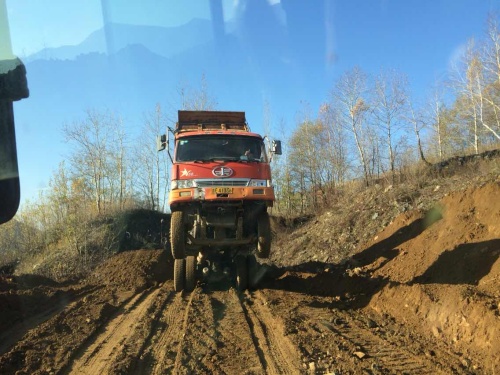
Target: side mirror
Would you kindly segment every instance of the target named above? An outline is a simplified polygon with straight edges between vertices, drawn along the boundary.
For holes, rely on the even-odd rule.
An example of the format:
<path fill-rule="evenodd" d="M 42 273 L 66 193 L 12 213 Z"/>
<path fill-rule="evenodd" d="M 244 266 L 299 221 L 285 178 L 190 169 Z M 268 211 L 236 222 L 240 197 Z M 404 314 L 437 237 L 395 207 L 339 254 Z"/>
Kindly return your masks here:
<path fill-rule="evenodd" d="M 157 146 L 157 151 L 161 151 L 165 149 L 167 144 L 167 135 L 164 134 L 162 135 L 157 136 L 156 140 Z"/>
<path fill-rule="evenodd" d="M 282 151 L 281 142 L 280 140 L 274 140 L 272 141 L 271 152 L 274 154 L 278 155 L 282 155 Z"/>
<path fill-rule="evenodd" d="M 0 51 L 0 224 L 7 222 L 15 215 L 18 209 L 20 200 L 20 186 L 15 131 L 13 102 L 29 97 L 29 92 L 26 77 L 26 70 L 24 65 L 18 58 L 8 59 L 4 59 L 2 53 L 6 52 L 2 41 L 2 51 Z M 0 9 L 0 23 L 3 27 L 4 18 Z M 7 26 L 7 45 L 10 45 L 9 31 Z M 5 30 L 0 26 L 2 37 Z"/>

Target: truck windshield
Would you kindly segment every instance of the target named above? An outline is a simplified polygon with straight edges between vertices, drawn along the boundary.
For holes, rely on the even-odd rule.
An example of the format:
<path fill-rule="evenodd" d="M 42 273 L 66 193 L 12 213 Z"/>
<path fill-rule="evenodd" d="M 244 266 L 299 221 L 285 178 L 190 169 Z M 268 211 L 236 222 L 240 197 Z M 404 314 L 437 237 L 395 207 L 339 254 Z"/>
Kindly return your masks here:
<path fill-rule="evenodd" d="M 230 161 L 242 161 L 263 162 L 267 161 L 265 149 L 263 141 L 259 138 L 252 137 L 224 136 L 219 135 L 215 136 L 193 136 L 180 139 L 177 143 L 175 158 L 176 162 L 197 161 L 213 161 L 217 160 Z"/>

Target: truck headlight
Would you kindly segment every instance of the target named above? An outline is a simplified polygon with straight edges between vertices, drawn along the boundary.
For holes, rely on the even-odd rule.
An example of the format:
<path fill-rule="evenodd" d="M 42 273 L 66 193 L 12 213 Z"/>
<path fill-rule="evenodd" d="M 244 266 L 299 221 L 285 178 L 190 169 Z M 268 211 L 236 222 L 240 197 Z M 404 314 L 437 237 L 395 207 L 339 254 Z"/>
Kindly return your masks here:
<path fill-rule="evenodd" d="M 195 181 L 190 179 L 186 179 L 188 180 L 172 180 L 171 183 L 171 190 L 188 188 L 195 187 L 196 185 Z"/>
<path fill-rule="evenodd" d="M 249 186 L 254 187 L 267 187 L 271 186 L 271 181 L 269 180 L 251 179 L 249 183 Z"/>

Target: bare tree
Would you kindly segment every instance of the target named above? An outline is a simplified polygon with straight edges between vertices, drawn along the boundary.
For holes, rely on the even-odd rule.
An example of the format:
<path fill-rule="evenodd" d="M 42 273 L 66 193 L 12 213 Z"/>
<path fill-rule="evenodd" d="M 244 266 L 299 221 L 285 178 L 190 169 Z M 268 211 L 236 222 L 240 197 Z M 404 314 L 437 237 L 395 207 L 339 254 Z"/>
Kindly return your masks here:
<path fill-rule="evenodd" d="M 218 103 L 214 95 L 210 91 L 205 74 L 202 74 L 200 82 L 199 87 L 192 88 L 187 84 L 182 86 L 178 89 L 178 93 L 180 97 L 181 101 L 181 108 L 185 110 L 214 110 L 218 107 Z"/>
<path fill-rule="evenodd" d="M 363 169 L 364 179 L 367 186 L 369 184 L 370 176 L 365 140 L 363 136 L 366 125 L 365 121 L 369 108 L 365 96 L 367 89 L 367 76 L 359 67 L 355 67 L 341 76 L 332 92 L 333 106 L 338 109 L 339 114 L 338 119 L 341 125 L 350 132 L 354 140 L 359 157 Z"/>
<path fill-rule="evenodd" d="M 320 108 L 318 121 L 321 121 L 324 127 L 325 133 L 325 151 L 328 157 L 323 161 L 328 164 L 325 169 L 327 174 L 326 180 L 330 183 L 332 191 L 337 184 L 343 183 L 347 179 L 349 167 L 347 140 L 346 130 L 342 127 L 338 117 L 339 116 L 338 111 L 329 104 L 325 103 Z"/>
<path fill-rule="evenodd" d="M 481 140 L 485 141 L 489 135 L 500 141 L 500 107 L 498 103 L 499 89 L 498 80 L 498 76 L 493 72 L 497 65 L 494 63 L 496 52 L 486 53 L 486 46 L 482 48 L 483 54 L 480 53 L 481 49 L 477 47 L 475 41 L 471 39 L 468 43 L 466 50 L 458 64 L 454 67 L 454 71 L 452 77 L 452 85 L 457 95 L 454 105 L 456 111 L 459 118 L 463 120 L 463 126 L 471 136 L 470 144 L 473 146 L 475 153 L 479 152 Z M 494 49 L 498 48 L 495 43 L 491 43 L 490 49 Z"/>
<path fill-rule="evenodd" d="M 84 121 L 76 122 L 71 125 L 66 125 L 63 130 L 66 140 L 76 144 L 76 151 L 71 158 L 71 165 L 76 174 L 84 178 L 90 179 L 92 183 L 95 206 L 96 212 L 101 213 L 103 209 L 103 202 L 104 188 L 103 189 L 106 161 L 106 145 L 107 147 L 106 137 L 99 114 L 94 111 L 87 111 L 87 117 Z"/>
<path fill-rule="evenodd" d="M 89 187 L 94 198 L 95 210 L 100 214 L 105 212 L 108 205 L 112 206 L 116 201 L 116 197 L 123 193 L 125 160 L 124 147 L 125 136 L 121 129 L 121 120 L 116 116 L 108 112 L 99 112 L 95 110 L 88 110 L 84 120 L 65 125 L 63 131 L 66 140 L 74 145 L 73 152 L 70 156 L 70 165 L 75 178 L 81 178 L 88 182 L 84 186 Z"/>
<path fill-rule="evenodd" d="M 317 208 L 318 204 L 318 195 L 322 192 L 326 182 L 326 172 L 327 166 L 324 162 L 327 158 L 325 143 L 325 126 L 319 121 L 307 119 L 300 123 L 291 136 L 289 146 L 290 147 L 289 160 L 291 167 L 291 172 L 294 177 L 300 184 L 299 188 L 302 198 L 301 210 L 303 211 L 310 206 Z"/>
<path fill-rule="evenodd" d="M 399 134 L 405 125 L 404 116 L 407 104 L 407 88 L 408 84 L 406 76 L 396 71 L 392 70 L 383 72 L 375 79 L 374 98 L 371 108 L 371 112 L 373 115 L 377 126 L 387 149 L 390 173 L 391 172 L 393 181 L 394 181 L 396 150 Z"/>
<path fill-rule="evenodd" d="M 120 210 L 124 210 L 125 198 L 128 194 L 127 189 L 127 182 L 128 178 L 127 173 L 129 164 L 127 159 L 127 155 L 125 151 L 127 141 L 127 137 L 120 123 L 120 127 L 115 130 L 116 138 L 115 136 L 116 142 L 113 143 L 116 145 L 115 156 L 115 162 L 118 173 L 118 202 Z"/>
<path fill-rule="evenodd" d="M 439 160 L 443 159 L 445 155 L 445 148 L 444 146 L 446 134 L 446 123 L 444 118 L 445 106 L 440 93 L 438 90 L 435 90 L 432 97 L 429 101 L 427 115 L 429 124 L 432 124 L 432 127 L 436 141 L 436 145 L 437 153 Z"/>
<path fill-rule="evenodd" d="M 165 117 L 159 104 L 157 104 L 154 111 L 149 113 L 145 117 L 141 133 L 134 152 L 134 167 L 135 185 L 140 191 L 147 203 L 147 205 L 150 209 L 164 211 L 166 202 L 166 197 L 168 190 L 168 161 L 166 152 L 160 153 L 156 150 L 156 145 L 155 140 L 157 135 L 163 133 L 166 127 Z"/>
<path fill-rule="evenodd" d="M 486 42 L 483 48 L 483 56 L 482 58 L 486 74 L 492 78 L 490 78 L 492 82 L 500 82 L 500 36 L 498 15 L 492 13 L 488 16 L 487 23 Z"/>
<path fill-rule="evenodd" d="M 407 120 L 413 125 L 413 131 L 414 131 L 417 143 L 417 149 L 420 160 L 424 162 L 425 164 L 430 165 L 429 161 L 425 158 L 423 148 L 421 134 L 422 130 L 424 130 L 426 126 L 426 122 L 425 121 L 424 116 L 421 110 L 417 111 L 414 106 L 411 100 L 408 100 L 408 110 L 409 112 L 407 116 Z"/>
<path fill-rule="evenodd" d="M 280 213 L 285 215 L 296 212 L 296 200 L 295 198 L 296 194 L 294 182 L 292 178 L 291 167 L 288 159 L 288 155 L 290 151 L 290 147 L 284 147 L 284 155 L 273 158 L 274 162 L 273 175 L 273 180 L 275 188 L 276 200 L 276 206 Z M 284 145 L 289 145 L 289 132 L 283 119 L 279 123 L 279 131 L 280 137 Z"/>

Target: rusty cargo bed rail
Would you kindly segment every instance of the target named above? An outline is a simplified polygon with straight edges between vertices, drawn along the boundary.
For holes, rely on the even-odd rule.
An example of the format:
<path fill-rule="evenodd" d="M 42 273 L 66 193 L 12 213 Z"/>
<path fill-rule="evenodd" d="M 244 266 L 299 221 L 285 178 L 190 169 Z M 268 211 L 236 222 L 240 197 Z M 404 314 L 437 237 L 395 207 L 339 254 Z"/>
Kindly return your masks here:
<path fill-rule="evenodd" d="M 178 120 L 175 131 L 176 133 L 180 132 L 210 130 L 230 130 L 247 132 L 251 131 L 246 121 L 245 112 L 238 112 L 226 111 L 222 112 L 218 111 L 178 111 Z"/>

